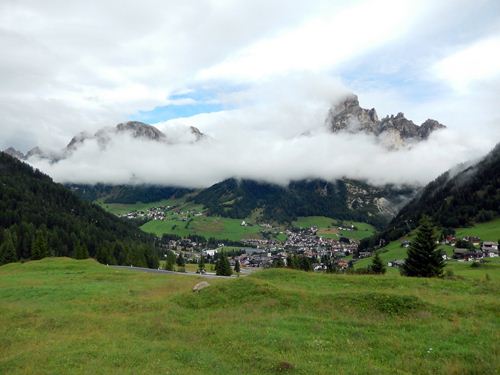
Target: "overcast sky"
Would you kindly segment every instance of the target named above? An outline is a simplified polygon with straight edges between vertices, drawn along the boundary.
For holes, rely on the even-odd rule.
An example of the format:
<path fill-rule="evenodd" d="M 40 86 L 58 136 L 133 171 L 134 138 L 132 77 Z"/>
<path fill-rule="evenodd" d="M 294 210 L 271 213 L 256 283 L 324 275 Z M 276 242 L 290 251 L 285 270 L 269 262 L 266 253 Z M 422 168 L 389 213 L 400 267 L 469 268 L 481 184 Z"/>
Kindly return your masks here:
<path fill-rule="evenodd" d="M 14 146 L 24 151 L 36 145 L 51 149 L 62 148 L 79 131 L 92 131 L 131 119 L 157 124 L 163 131 L 172 124 L 194 125 L 220 143 L 207 152 L 214 156 L 210 165 L 202 165 L 200 174 L 209 167 L 215 171 L 204 179 L 188 182 L 192 185 L 204 185 L 238 172 L 243 176 L 258 177 L 263 165 L 252 163 L 248 155 L 238 158 L 232 168 L 225 168 L 223 151 L 229 142 L 239 145 L 232 152 L 241 155 L 245 143 L 253 155 L 260 151 L 267 161 L 277 159 L 274 166 L 262 173 L 265 180 L 321 147 L 338 146 L 339 138 L 331 140 L 319 130 L 330 106 L 349 91 L 358 94 L 362 107 L 376 107 L 380 117 L 392 113 L 403 112 L 418 124 L 431 117 L 447 125 L 451 132 L 419 150 L 435 168 L 425 174 L 418 169 L 409 171 L 421 184 L 457 162 L 480 156 L 500 140 L 500 2 L 494 0 L 392 1 L 295 1 L 267 0 L 237 1 L 225 0 L 141 1 L 1 0 L 0 5 L 0 148 Z M 123 182 L 140 172 L 102 161 L 102 156 L 82 155 L 68 163 L 56 167 L 44 166 L 46 171 L 58 180 L 76 179 L 67 172 L 78 165 L 78 175 L 83 179 L 107 174 L 112 166 L 124 172 L 113 181 Z M 366 173 L 360 165 L 374 159 L 395 166 L 389 181 L 402 179 L 397 176 L 398 161 L 423 160 L 421 154 L 379 155 L 384 151 L 361 138 L 350 141 L 350 150 L 343 150 L 344 156 L 357 146 L 370 151 L 349 159 L 358 159 L 354 175 Z M 198 163 L 203 148 L 175 152 L 158 150 L 158 158 L 164 162 Z M 312 165 L 308 164 L 275 179 L 280 181 L 306 176 Z M 314 169 L 308 174 L 324 177 L 339 175 L 343 169 L 334 163 L 321 172 Z M 330 150 L 310 157 L 317 166 L 339 155 Z M 165 172 L 156 182 L 188 184 L 172 172 Z M 293 137 L 311 131 L 313 138 L 297 140 Z M 120 149 L 124 155 L 136 146 L 127 144 L 129 149 Z"/>

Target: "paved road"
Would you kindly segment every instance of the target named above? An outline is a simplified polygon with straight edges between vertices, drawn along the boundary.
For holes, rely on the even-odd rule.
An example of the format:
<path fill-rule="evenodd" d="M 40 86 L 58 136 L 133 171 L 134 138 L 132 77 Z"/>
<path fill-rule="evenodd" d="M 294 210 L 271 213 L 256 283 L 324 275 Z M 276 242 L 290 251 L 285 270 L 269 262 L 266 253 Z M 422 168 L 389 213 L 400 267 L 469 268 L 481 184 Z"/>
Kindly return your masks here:
<path fill-rule="evenodd" d="M 120 266 L 112 265 L 108 266 L 116 269 L 125 269 L 129 270 L 136 271 L 151 273 L 155 273 L 172 274 L 188 276 L 196 276 L 210 278 L 232 278 L 237 277 L 236 275 L 230 276 L 218 276 L 213 273 L 198 274 L 194 272 L 180 272 L 170 271 L 158 269 L 153 269 L 140 267 Z M 252 272 L 242 272 L 241 275 L 243 276 L 248 274 Z"/>

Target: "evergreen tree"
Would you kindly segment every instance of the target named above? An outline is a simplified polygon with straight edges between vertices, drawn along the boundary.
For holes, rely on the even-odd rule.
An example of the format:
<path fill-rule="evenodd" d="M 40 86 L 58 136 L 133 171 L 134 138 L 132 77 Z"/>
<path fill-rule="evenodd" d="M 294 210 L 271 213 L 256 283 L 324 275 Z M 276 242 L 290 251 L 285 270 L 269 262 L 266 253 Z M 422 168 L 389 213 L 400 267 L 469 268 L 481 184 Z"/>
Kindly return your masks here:
<path fill-rule="evenodd" d="M 223 251 L 219 256 L 215 267 L 216 273 L 216 275 L 221 276 L 231 276 L 232 274 L 232 270 L 230 266 L 229 261 L 225 253 Z"/>
<path fill-rule="evenodd" d="M 299 268 L 302 270 L 307 271 L 311 271 L 312 269 L 312 262 L 310 258 L 304 255 L 299 258 Z"/>
<path fill-rule="evenodd" d="M 234 270 L 237 274 L 239 277 L 241 269 L 241 268 L 239 260 L 236 260 L 234 268 Z"/>
<path fill-rule="evenodd" d="M 201 255 L 199 260 L 198 263 L 198 269 L 200 272 L 201 273 L 205 268 L 205 261 L 203 255 Z"/>
<path fill-rule="evenodd" d="M 373 273 L 378 274 L 385 274 L 386 270 L 386 268 L 380 257 L 378 253 L 375 253 L 370 269 Z"/>
<path fill-rule="evenodd" d="M 415 240 L 412 241 L 408 250 L 408 256 L 401 270 L 401 273 L 406 276 L 423 277 L 434 277 L 442 275 L 444 264 L 441 251 L 437 249 L 437 243 L 434 228 L 427 216 L 422 216 Z"/>
<path fill-rule="evenodd" d="M 32 259 L 36 260 L 41 259 L 47 256 L 48 256 L 49 252 L 47 234 L 45 228 L 40 228 L 42 229 L 37 230 L 35 234 L 35 238 L 33 242 L 32 249 Z"/>
<path fill-rule="evenodd" d="M 2 243 L 0 246 L 0 265 L 1 265 L 17 261 L 17 257 L 16 250 L 12 236 L 10 230 L 5 230 Z"/>
<path fill-rule="evenodd" d="M 185 265 L 185 260 L 181 252 L 180 252 L 176 260 L 176 264 L 180 267 L 184 267 Z"/>
<path fill-rule="evenodd" d="M 80 242 L 78 242 L 75 246 L 75 258 L 78 259 L 87 259 L 89 256 L 88 250 L 85 244 L 83 244 Z"/>
<path fill-rule="evenodd" d="M 174 270 L 174 266 L 176 261 L 176 257 L 174 252 L 170 250 L 167 253 L 165 266 L 165 270 L 173 271 Z"/>

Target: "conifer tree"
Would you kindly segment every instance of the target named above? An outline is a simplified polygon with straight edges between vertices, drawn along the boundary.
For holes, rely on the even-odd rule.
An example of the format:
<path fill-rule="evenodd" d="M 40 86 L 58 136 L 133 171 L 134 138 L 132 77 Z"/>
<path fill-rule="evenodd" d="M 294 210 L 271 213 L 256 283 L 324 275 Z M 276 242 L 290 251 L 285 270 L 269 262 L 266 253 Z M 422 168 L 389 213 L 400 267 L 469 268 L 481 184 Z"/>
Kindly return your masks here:
<path fill-rule="evenodd" d="M 236 260 L 234 268 L 234 270 L 237 274 L 239 278 L 241 268 L 239 260 Z"/>
<path fill-rule="evenodd" d="M 179 254 L 176 260 L 176 264 L 180 267 L 184 267 L 185 265 L 185 260 L 182 254 L 183 253 L 179 253 Z"/>
<path fill-rule="evenodd" d="M 0 265 L 18 261 L 17 260 L 17 256 L 15 247 L 13 239 L 10 230 L 6 230 L 4 233 L 4 238 L 2 243 L 0 246 Z"/>
<path fill-rule="evenodd" d="M 230 266 L 229 261 L 225 253 L 223 251 L 219 256 L 215 267 L 216 273 L 216 275 L 221 276 L 231 276 L 232 274 L 232 270 Z"/>
<path fill-rule="evenodd" d="M 173 271 L 174 270 L 174 266 L 176 261 L 176 257 L 174 252 L 170 250 L 167 253 L 165 266 L 165 270 Z"/>
<path fill-rule="evenodd" d="M 401 270 L 401 273 L 406 276 L 421 277 L 434 277 L 441 276 L 445 265 L 443 260 L 441 251 L 437 249 L 436 235 L 433 227 L 428 217 L 427 216 L 423 216 L 420 222 L 416 237 L 411 243 L 408 252 L 407 258 Z"/>
<path fill-rule="evenodd" d="M 378 274 L 385 274 L 386 270 L 386 268 L 381 259 L 378 253 L 375 253 L 370 269 L 373 273 Z"/>
<path fill-rule="evenodd" d="M 198 269 L 200 273 L 205 269 L 205 261 L 203 255 L 201 255 L 199 260 L 198 263 Z"/>
<path fill-rule="evenodd" d="M 49 252 L 47 234 L 46 232 L 43 228 L 36 231 L 35 238 L 33 242 L 32 249 L 32 259 L 36 260 L 41 259 L 47 256 L 48 256 Z"/>
<path fill-rule="evenodd" d="M 89 256 L 88 250 L 86 245 L 81 243 L 82 242 L 78 242 L 75 246 L 75 258 L 78 259 L 87 259 Z"/>

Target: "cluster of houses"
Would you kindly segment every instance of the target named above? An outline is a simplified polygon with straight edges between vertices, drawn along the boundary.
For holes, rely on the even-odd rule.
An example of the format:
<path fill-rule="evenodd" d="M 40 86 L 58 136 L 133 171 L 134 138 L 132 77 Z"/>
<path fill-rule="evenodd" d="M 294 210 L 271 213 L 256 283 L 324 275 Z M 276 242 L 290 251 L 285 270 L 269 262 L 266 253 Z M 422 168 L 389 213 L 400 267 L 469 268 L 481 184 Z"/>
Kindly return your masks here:
<path fill-rule="evenodd" d="M 158 206 L 160 207 L 155 207 L 144 210 L 138 210 L 129 212 L 119 216 L 129 219 L 133 219 L 144 218 L 150 220 L 164 220 L 166 216 L 166 212 L 171 206 Z"/>
<path fill-rule="evenodd" d="M 458 248 L 453 249 L 453 258 L 466 261 L 472 261 L 484 258 L 491 257 L 499 257 L 498 243 L 490 241 L 485 241 L 480 244 L 480 247 Z"/>
<path fill-rule="evenodd" d="M 474 261 L 486 258 L 499 257 L 499 243 L 492 241 L 481 241 L 481 238 L 474 236 L 466 236 L 458 240 L 454 235 L 447 235 L 441 242 L 442 245 L 448 245 L 454 247 L 453 252 L 453 259 L 456 259 L 460 261 Z M 388 262 L 388 267 L 400 267 L 404 264 L 404 260 L 393 260 Z M 408 248 L 410 245 L 410 241 L 406 240 L 401 243 L 401 247 Z M 443 255 L 443 259 L 448 259 L 447 255 Z"/>
<path fill-rule="evenodd" d="M 168 211 L 178 215 L 178 220 L 183 221 L 188 221 L 190 217 L 195 217 L 202 216 L 204 213 L 193 210 L 181 210 L 174 206 L 170 206 L 160 206 L 154 207 L 144 210 L 136 210 L 120 215 L 120 217 L 131 219 L 135 219 L 162 220 L 166 220 Z"/>

